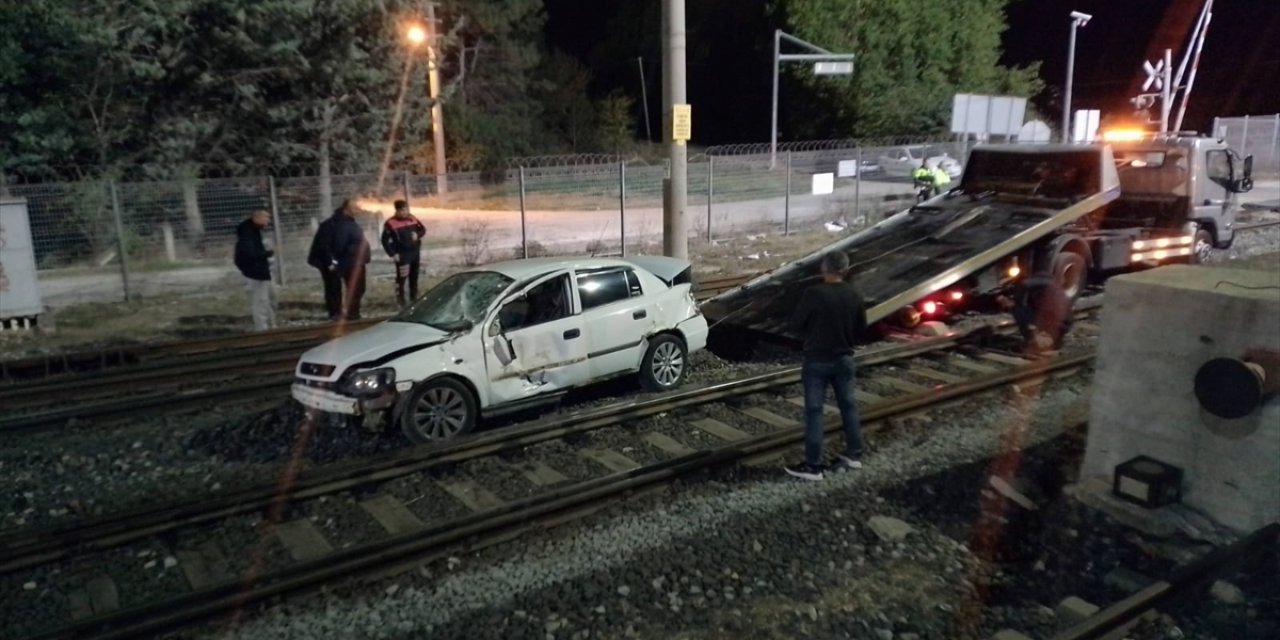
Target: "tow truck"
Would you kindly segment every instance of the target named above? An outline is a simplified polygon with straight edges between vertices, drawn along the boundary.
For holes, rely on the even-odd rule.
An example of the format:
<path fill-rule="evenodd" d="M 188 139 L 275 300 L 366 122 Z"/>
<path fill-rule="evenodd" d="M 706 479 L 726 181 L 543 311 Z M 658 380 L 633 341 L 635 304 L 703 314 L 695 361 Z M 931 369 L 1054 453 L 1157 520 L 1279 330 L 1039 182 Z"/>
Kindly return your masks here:
<path fill-rule="evenodd" d="M 1002 296 L 1033 273 L 1050 274 L 1073 302 L 1090 283 L 1102 283 L 1108 276 L 1170 263 L 1203 261 L 1214 250 L 1232 246 L 1238 194 L 1252 189 L 1252 157 L 1242 158 L 1222 141 L 1193 133 L 1152 134 L 1136 130 L 1113 130 L 1091 144 L 1005 144 L 977 146 L 970 152 L 961 181 L 953 188 L 796 261 L 781 266 L 703 303 L 703 312 L 713 326 L 709 347 L 723 357 L 745 358 L 760 340 L 793 344 L 800 339 L 789 326 L 790 313 L 805 288 L 819 280 L 817 265 L 824 253 L 841 250 L 850 257 L 850 277 L 865 297 L 869 324 L 906 323 L 943 318 L 957 310 Z"/>

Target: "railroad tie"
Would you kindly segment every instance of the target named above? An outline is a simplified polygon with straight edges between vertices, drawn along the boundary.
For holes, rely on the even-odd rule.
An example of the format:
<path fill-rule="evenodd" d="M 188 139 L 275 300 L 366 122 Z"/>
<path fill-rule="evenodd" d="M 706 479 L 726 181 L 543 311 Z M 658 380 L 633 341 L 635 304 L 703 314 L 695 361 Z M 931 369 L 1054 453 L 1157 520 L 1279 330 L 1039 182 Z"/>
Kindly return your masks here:
<path fill-rule="evenodd" d="M 601 465 L 613 472 L 625 472 L 640 468 L 642 465 L 635 461 L 611 449 L 584 449 L 578 452 L 580 455 Z"/>
<path fill-rule="evenodd" d="M 983 352 L 980 357 L 989 361 L 1015 366 L 1025 366 L 1033 363 L 1029 360 L 1014 356 L 992 352 Z"/>
<path fill-rule="evenodd" d="M 680 456 L 687 455 L 694 452 L 694 450 L 666 434 L 651 432 L 644 436 L 645 441 L 656 448 L 666 453 L 676 456 Z"/>
<path fill-rule="evenodd" d="M 721 440 L 732 442 L 748 439 L 749 435 L 744 432 L 717 420 L 716 419 L 701 419 L 693 422 L 692 426 Z"/>
<path fill-rule="evenodd" d="M 930 388 L 898 378 L 891 376 L 881 376 L 874 379 L 878 382 L 884 383 L 908 394 L 917 395 L 927 393 L 932 390 Z"/>
<path fill-rule="evenodd" d="M 465 479 L 438 483 L 443 489 L 474 513 L 502 506 L 504 501 L 474 481 Z"/>
<path fill-rule="evenodd" d="M 855 388 L 855 398 L 857 402 L 869 405 L 881 404 L 885 402 L 885 399 L 881 396 L 861 389 Z"/>
<path fill-rule="evenodd" d="M 389 495 L 380 495 L 373 498 L 360 502 L 360 506 L 368 513 L 391 535 L 397 535 L 425 529 L 425 524 L 395 496 Z"/>
<path fill-rule="evenodd" d="M 176 550 L 175 555 L 188 582 L 193 589 L 200 590 L 230 579 L 230 575 L 227 569 L 228 564 L 221 549 L 214 542 L 207 542 L 194 549 Z"/>
<path fill-rule="evenodd" d="M 518 465 L 521 472 L 529 481 L 538 486 L 549 486 L 561 483 L 568 480 L 567 476 L 556 470 L 541 462 L 535 462 L 535 463 L 523 465 Z"/>
<path fill-rule="evenodd" d="M 937 381 L 946 384 L 952 384 L 961 383 L 965 381 L 964 377 L 940 371 L 927 367 L 912 368 L 912 372 L 921 377 Z"/>
<path fill-rule="evenodd" d="M 277 525 L 276 530 L 277 536 L 296 561 L 304 561 L 322 557 L 332 552 L 333 548 L 309 519 L 302 518 Z"/>
<path fill-rule="evenodd" d="M 955 357 L 945 361 L 948 365 L 982 374 L 993 374 L 999 372 L 998 368 L 985 365 L 975 362 L 970 359 L 961 357 Z"/>
<path fill-rule="evenodd" d="M 83 589 L 76 590 L 70 594 L 68 603 L 70 615 L 73 620 L 78 620 L 115 611 L 120 608 L 119 594 L 116 585 L 110 576 L 103 574 L 94 577 L 87 581 Z"/>
<path fill-rule="evenodd" d="M 765 423 L 772 427 L 787 429 L 799 426 L 799 422 L 795 419 L 783 417 L 769 410 L 757 407 L 748 407 L 737 410 L 741 413 L 754 419 Z"/>

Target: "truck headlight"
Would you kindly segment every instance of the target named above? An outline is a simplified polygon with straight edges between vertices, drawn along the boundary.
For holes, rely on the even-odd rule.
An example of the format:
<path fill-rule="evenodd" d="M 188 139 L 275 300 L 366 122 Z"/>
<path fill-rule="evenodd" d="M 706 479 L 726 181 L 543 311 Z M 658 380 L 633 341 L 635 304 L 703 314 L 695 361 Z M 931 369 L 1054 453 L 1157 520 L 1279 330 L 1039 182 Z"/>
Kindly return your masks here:
<path fill-rule="evenodd" d="M 377 397 L 395 384 L 395 371 L 391 368 L 376 369 L 356 371 L 345 374 L 339 386 L 340 390 L 349 395 L 357 397 Z"/>

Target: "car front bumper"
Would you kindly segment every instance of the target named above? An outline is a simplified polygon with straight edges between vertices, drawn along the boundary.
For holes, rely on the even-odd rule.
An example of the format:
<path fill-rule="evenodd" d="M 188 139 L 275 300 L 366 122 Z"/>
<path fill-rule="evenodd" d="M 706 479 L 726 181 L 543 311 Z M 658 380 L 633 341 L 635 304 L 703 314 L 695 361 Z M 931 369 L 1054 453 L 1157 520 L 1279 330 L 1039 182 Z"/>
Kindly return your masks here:
<path fill-rule="evenodd" d="M 359 415 L 363 413 L 361 400 L 349 397 L 327 390 L 314 388 L 300 383 L 296 383 L 292 385 L 291 394 L 295 400 L 309 408 L 331 413 L 350 415 Z"/>

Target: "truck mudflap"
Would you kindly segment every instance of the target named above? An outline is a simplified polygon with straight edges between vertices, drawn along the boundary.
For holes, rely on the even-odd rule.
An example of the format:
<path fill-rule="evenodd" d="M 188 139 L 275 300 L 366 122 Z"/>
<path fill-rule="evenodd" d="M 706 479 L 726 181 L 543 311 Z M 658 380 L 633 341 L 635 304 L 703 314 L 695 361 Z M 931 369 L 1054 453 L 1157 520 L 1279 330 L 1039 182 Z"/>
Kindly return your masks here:
<path fill-rule="evenodd" d="M 1118 198 L 1120 193 L 1109 148 L 1091 149 L 1094 154 L 1102 154 L 1101 179 L 1094 182 L 1102 190 L 1068 199 L 1052 200 L 1044 198 L 1001 196 L 985 192 L 965 193 L 964 187 L 895 215 L 882 222 L 704 302 L 703 311 L 712 327 L 790 342 L 801 338 L 789 328 L 791 314 L 806 287 L 819 281 L 818 264 L 824 253 L 841 250 L 849 257 L 851 279 L 866 300 L 868 324 L 876 322 L 1013 254 Z"/>

